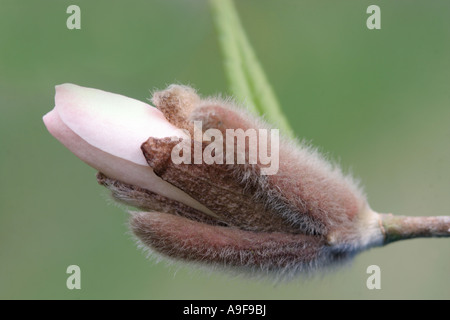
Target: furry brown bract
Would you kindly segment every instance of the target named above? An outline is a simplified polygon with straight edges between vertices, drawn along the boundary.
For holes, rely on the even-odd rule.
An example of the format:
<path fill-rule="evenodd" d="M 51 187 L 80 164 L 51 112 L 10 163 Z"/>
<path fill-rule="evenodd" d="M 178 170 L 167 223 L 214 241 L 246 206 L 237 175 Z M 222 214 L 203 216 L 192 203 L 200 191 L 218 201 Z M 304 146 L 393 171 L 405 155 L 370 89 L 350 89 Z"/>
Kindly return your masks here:
<path fill-rule="evenodd" d="M 259 162 L 255 164 L 191 164 L 175 164 L 171 159 L 171 152 L 174 146 L 184 138 L 150 138 L 143 142 L 141 149 L 149 165 L 157 176 L 184 192 L 207 208 L 209 212 L 203 212 L 144 189 L 109 178 L 102 174 L 97 175 L 99 182 L 111 190 L 115 199 L 139 208 L 144 211 L 131 214 L 131 228 L 142 244 L 164 256 L 179 260 L 254 272 L 274 274 L 283 276 L 325 268 L 346 261 L 359 251 L 383 243 L 384 236 L 380 227 L 380 216 L 371 210 L 363 193 L 353 179 L 345 174 L 335 165 L 329 162 L 313 148 L 306 144 L 282 138 L 279 145 L 279 171 L 273 175 L 262 175 L 261 170 L 264 166 Z M 195 140 L 193 136 L 194 122 L 202 122 L 202 130 L 217 129 L 225 135 L 227 129 L 271 129 L 268 124 L 233 104 L 231 100 L 201 99 L 191 87 L 172 85 L 165 90 L 153 94 L 153 102 L 171 124 L 186 131 L 193 138 L 190 148 L 199 147 L 204 150 L 210 143 Z M 248 160 L 248 144 L 244 155 Z"/>

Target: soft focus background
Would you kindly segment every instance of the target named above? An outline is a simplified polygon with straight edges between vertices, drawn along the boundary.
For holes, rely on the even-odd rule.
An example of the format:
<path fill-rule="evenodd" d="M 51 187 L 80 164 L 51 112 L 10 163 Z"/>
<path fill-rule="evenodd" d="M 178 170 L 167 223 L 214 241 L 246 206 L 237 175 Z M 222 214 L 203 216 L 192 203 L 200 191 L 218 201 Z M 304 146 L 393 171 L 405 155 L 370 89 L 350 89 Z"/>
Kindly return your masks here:
<path fill-rule="evenodd" d="M 192 84 L 203 95 L 226 93 L 227 87 L 221 63 L 221 57 L 208 5 L 203 1 L 97 1 L 0 0 L 0 298 L 124 299 L 214 299 L 307 299 L 314 298 L 399 299 L 450 299 L 450 239 L 411 240 L 368 251 L 358 256 L 351 266 L 328 274 L 274 285 L 271 281 L 257 281 L 153 263 L 136 248 L 127 230 L 127 213 L 109 200 L 108 192 L 96 184 L 95 171 L 76 158 L 46 131 L 40 118 L 54 107 L 54 85 L 68 82 L 122 94 L 142 100 L 149 98 L 151 90 L 175 83 Z M 366 28 L 366 9 L 373 1 L 252 1 L 238 1 L 237 8 L 247 32 L 286 113 L 297 134 L 325 150 L 363 181 L 372 207 L 377 211 L 408 215 L 450 215 L 450 2 L 446 0 L 424 1 L 376 1 L 381 8 L 382 29 L 371 31 Z M 66 267 L 72 264 L 81 266 L 82 290 L 66 289 Z M 366 268 L 374 263 L 382 268 L 382 290 L 368 290 Z M 73 3 L 81 7 L 81 30 L 68 30 L 66 8 Z"/>

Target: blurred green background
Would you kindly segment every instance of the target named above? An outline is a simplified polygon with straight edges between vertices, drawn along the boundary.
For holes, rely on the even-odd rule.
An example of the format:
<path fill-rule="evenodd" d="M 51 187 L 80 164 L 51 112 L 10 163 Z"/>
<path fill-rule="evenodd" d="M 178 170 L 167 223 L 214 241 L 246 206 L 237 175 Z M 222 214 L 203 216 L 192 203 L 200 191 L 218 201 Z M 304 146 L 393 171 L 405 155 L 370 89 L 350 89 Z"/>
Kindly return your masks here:
<path fill-rule="evenodd" d="M 77 159 L 45 130 L 41 117 L 53 108 L 54 85 L 69 82 L 122 94 L 142 100 L 149 98 L 151 90 L 176 82 L 195 86 L 202 95 L 226 93 L 227 88 L 215 31 L 207 3 L 203 1 L 97 1 L 0 0 L 0 298 L 124 299 L 214 299 L 300 299 L 319 298 L 393 299 L 450 298 L 450 239 L 410 240 L 363 253 L 348 267 L 325 275 L 278 284 L 192 270 L 150 261 L 135 246 L 127 229 L 127 213 L 109 200 L 108 192 L 96 183 L 94 170 Z M 410 215 L 450 215 L 450 2 L 446 0 L 424 1 L 375 1 L 381 7 L 382 29 L 371 31 L 366 28 L 366 8 L 374 1 L 253 1 L 238 1 L 237 9 L 256 52 L 296 133 L 325 150 L 363 181 L 371 205 L 376 211 Z M 66 289 L 66 267 L 72 264 L 81 266 L 81 290 Z M 81 7 L 81 30 L 68 30 L 66 8 L 73 3 Z M 366 268 L 373 264 L 381 266 L 381 290 L 368 290 Z"/>

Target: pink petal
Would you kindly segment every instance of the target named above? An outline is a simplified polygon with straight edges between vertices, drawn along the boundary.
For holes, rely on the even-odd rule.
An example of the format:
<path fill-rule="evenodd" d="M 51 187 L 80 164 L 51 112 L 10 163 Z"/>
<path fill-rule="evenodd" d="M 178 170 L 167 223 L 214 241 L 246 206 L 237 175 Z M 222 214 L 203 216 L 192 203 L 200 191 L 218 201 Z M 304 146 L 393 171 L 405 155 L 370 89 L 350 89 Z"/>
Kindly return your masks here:
<path fill-rule="evenodd" d="M 64 84 L 56 86 L 55 107 L 62 121 L 75 133 L 89 144 L 114 156 L 142 165 L 148 165 L 140 149 L 141 144 L 151 137 L 161 138 L 174 136 L 183 137 L 183 132 L 168 122 L 159 110 L 143 102 L 120 95 L 96 89 L 82 87 L 72 84 Z"/>
<path fill-rule="evenodd" d="M 111 178 L 130 184 L 138 186 L 167 197 L 171 199 L 176 200 L 206 213 L 214 215 L 211 211 L 182 191 L 158 177 L 149 166 L 137 164 L 128 159 L 112 155 L 93 146 L 88 143 L 75 133 L 63 122 L 55 108 L 44 116 L 43 120 L 49 132 L 78 157 L 89 165 Z M 137 149 L 140 151 L 140 144 Z"/>

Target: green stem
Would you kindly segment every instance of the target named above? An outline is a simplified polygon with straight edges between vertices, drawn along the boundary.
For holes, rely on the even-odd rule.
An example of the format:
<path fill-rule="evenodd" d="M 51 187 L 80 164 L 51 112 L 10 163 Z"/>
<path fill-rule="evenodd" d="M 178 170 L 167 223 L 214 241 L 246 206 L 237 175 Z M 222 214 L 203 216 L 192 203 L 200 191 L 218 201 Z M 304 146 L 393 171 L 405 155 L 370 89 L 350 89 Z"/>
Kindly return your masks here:
<path fill-rule="evenodd" d="M 400 240 L 424 237 L 450 237 L 450 216 L 422 217 L 398 216 L 390 214 L 381 214 L 381 218 L 384 234 L 385 232 L 385 244 Z"/>
<path fill-rule="evenodd" d="M 218 38 L 223 57 L 225 72 L 232 94 L 238 99 L 246 102 L 246 105 L 251 112 L 258 114 L 258 111 L 252 101 L 247 101 L 252 97 L 251 93 L 244 70 L 244 66 L 236 38 L 236 35 L 233 24 L 231 23 L 233 14 L 232 10 L 229 5 L 228 1 L 210 1 L 211 6 L 217 30 Z"/>
<path fill-rule="evenodd" d="M 267 120 L 283 131 L 287 134 L 292 136 L 293 132 L 279 105 L 273 90 L 269 83 L 265 74 L 250 44 L 242 26 L 232 0 L 210 0 L 211 7 L 216 25 L 219 41 L 224 61 L 225 73 L 226 73 L 231 91 L 237 100 L 245 102 L 248 108 L 254 113 L 265 116 Z"/>

